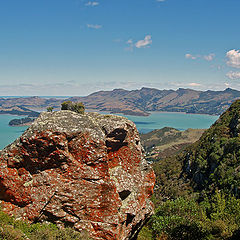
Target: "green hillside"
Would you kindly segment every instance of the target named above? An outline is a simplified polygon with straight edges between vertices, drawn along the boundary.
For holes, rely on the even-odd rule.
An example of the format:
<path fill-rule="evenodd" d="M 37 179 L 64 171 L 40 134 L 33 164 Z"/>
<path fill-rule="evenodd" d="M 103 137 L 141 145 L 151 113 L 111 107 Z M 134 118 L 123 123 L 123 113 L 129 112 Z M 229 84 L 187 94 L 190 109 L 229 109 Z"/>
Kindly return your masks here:
<path fill-rule="evenodd" d="M 240 110 L 240 99 L 232 104 L 230 108 L 223 114 L 221 116 L 209 130 L 205 132 L 198 142 L 184 152 L 186 153 L 182 157 L 184 160 L 184 171 L 187 175 L 187 177 L 191 179 L 192 185 L 195 189 L 205 189 L 209 190 L 218 188 L 223 190 L 227 193 L 231 193 L 238 197 L 239 197 L 240 178 L 240 139 L 239 135 L 240 129 L 239 130 Z"/>
<path fill-rule="evenodd" d="M 156 175 L 157 180 L 153 199 L 156 206 L 156 212 L 145 229 L 139 235 L 139 240 L 162 239 L 205 239 L 223 239 L 234 240 L 240 239 L 240 201 L 239 197 L 240 181 L 240 138 L 239 134 L 240 104 L 240 100 L 236 100 L 231 106 L 202 136 L 197 142 L 187 147 L 179 154 L 154 163 L 153 165 Z"/>

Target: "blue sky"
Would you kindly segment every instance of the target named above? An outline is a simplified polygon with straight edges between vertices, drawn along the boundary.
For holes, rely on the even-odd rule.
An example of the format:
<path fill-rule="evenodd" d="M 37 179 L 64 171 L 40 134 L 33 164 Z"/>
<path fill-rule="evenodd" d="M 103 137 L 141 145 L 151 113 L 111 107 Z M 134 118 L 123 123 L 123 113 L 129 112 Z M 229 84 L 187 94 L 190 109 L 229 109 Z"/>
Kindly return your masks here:
<path fill-rule="evenodd" d="M 240 33 L 239 28 L 240 16 L 239 12 L 240 6 L 240 0 L 116 0 L 2 0 L 0 6 L 0 95 L 85 95 L 98 90 L 110 90 L 117 88 L 134 89 L 143 87 L 153 87 L 161 89 L 176 89 L 180 87 L 202 90 L 210 89 L 221 90 L 230 87 L 240 90 Z"/>

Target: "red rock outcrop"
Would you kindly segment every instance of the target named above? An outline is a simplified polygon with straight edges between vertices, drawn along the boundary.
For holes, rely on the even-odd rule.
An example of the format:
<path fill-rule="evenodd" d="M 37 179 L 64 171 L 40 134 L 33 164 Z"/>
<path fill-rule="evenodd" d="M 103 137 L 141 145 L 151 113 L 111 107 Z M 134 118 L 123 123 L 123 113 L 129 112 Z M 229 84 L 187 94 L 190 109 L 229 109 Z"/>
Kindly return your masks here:
<path fill-rule="evenodd" d="M 0 197 L 2 209 L 6 212 L 28 220 L 32 222 L 43 221 L 50 221 L 62 226 L 70 226 L 79 231 L 87 230 L 92 238 L 112 240 L 135 239 L 137 233 L 143 224 L 153 211 L 153 206 L 149 198 L 152 194 L 155 180 L 153 169 L 148 165 L 143 156 L 139 135 L 134 124 L 130 121 L 123 117 L 93 113 L 87 113 L 82 115 L 69 111 L 60 111 L 52 113 L 43 113 L 21 137 L 2 151 L 0 155 Z"/>

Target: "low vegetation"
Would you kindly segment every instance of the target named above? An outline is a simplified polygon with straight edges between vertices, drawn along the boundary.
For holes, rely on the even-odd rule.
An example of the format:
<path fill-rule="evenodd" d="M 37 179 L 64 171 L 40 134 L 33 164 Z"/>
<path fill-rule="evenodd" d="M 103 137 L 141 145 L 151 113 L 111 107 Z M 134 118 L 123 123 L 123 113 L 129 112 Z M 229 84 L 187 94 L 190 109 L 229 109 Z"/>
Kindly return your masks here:
<path fill-rule="evenodd" d="M 41 223 L 34 224 L 30 224 L 26 222 L 21 220 L 17 220 L 13 217 L 9 216 L 0 210 L 0 239 L 3 240 L 77 240 L 75 239 L 84 240 L 91 240 L 86 233 L 81 233 L 77 232 L 70 228 L 60 229 L 54 224 L 39 224 Z"/>

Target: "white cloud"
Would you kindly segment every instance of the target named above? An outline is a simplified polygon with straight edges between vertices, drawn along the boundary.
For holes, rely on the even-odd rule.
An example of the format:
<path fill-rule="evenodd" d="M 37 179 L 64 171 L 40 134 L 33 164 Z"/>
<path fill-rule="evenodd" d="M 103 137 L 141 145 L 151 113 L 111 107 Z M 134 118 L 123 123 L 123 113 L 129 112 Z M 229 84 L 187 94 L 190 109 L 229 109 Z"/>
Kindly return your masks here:
<path fill-rule="evenodd" d="M 146 35 L 144 39 L 142 40 L 140 40 L 134 43 L 135 42 L 131 39 L 127 40 L 126 43 L 129 46 L 124 50 L 133 51 L 134 47 L 139 48 L 144 48 L 151 47 L 148 45 L 152 44 L 152 42 L 151 35 Z"/>
<path fill-rule="evenodd" d="M 4 85 L 0 84 L 0 96 L 6 96 L 6 92 L 8 96 L 23 96 L 23 92 L 25 96 L 85 96 L 91 93 L 101 90 L 111 90 L 117 88 L 121 88 L 131 90 L 139 89 L 143 87 L 148 87 L 160 89 L 173 89 L 175 90 L 179 88 L 190 88 L 202 90 L 223 90 L 227 87 L 229 87 L 240 90 L 240 81 L 231 81 L 230 83 L 224 82 L 207 82 L 201 84 L 192 82 L 193 83 L 175 82 L 170 81 L 166 82 L 162 82 L 156 81 L 157 82 L 141 81 L 128 81 L 130 80 L 122 81 L 112 81 L 110 80 L 102 82 L 100 81 L 97 82 L 87 81 L 83 83 L 77 81 L 73 81 L 57 82 L 49 84 L 40 83 L 36 84 L 22 84 Z"/>
<path fill-rule="evenodd" d="M 205 55 L 203 58 L 207 61 L 212 61 L 214 59 L 215 55 L 216 54 L 212 53 L 208 55 Z"/>
<path fill-rule="evenodd" d="M 180 82 L 182 83 L 178 82 L 171 82 L 170 84 L 175 87 L 182 88 L 190 88 L 188 87 L 192 88 L 195 87 L 193 88 L 198 88 L 198 90 L 201 86 L 201 88 L 205 86 L 202 84 L 200 84 L 195 82 L 187 83 Z"/>
<path fill-rule="evenodd" d="M 205 60 L 208 61 L 212 61 L 214 59 L 215 55 L 214 53 L 213 53 L 206 55 L 203 56 L 198 54 L 199 55 L 193 55 L 189 53 L 187 53 L 186 55 L 185 53 L 185 58 L 195 60 L 200 58 Z"/>
<path fill-rule="evenodd" d="M 85 6 L 95 6 L 99 5 L 99 2 L 94 1 L 90 1 L 86 3 Z"/>
<path fill-rule="evenodd" d="M 192 83 L 187 84 L 188 86 L 193 87 L 199 87 L 203 85 L 201 84 L 192 82 Z"/>
<path fill-rule="evenodd" d="M 146 35 L 144 39 L 145 40 L 140 40 L 136 42 L 135 46 L 138 48 L 148 47 L 151 43 L 152 45 L 152 42 L 151 35 Z"/>
<path fill-rule="evenodd" d="M 158 2 L 164 2 L 166 0 L 155 0 Z"/>
<path fill-rule="evenodd" d="M 238 50 L 233 49 L 233 50 L 228 51 L 226 54 L 226 56 L 228 60 L 227 61 L 227 65 L 235 68 L 240 68 L 240 51 Z"/>
<path fill-rule="evenodd" d="M 87 24 L 87 27 L 90 28 L 94 29 L 98 29 L 102 28 L 102 25 L 94 24 L 96 25 L 92 24 Z"/>
<path fill-rule="evenodd" d="M 240 79 L 240 72 L 235 72 L 231 71 L 227 73 L 226 76 L 230 79 L 235 80 L 236 79 Z"/>
<path fill-rule="evenodd" d="M 198 56 L 195 56 L 191 54 L 187 53 L 186 55 L 185 53 L 185 58 L 194 60 L 198 58 Z"/>

